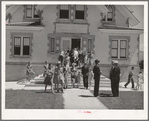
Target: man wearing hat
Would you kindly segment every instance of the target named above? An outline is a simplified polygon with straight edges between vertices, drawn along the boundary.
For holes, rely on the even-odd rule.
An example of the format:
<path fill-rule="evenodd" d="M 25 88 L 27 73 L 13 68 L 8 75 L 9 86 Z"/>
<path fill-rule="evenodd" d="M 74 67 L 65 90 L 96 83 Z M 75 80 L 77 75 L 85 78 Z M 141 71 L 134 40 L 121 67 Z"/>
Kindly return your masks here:
<path fill-rule="evenodd" d="M 110 71 L 111 86 L 111 90 L 112 90 L 113 97 L 118 97 L 119 95 L 119 88 L 120 74 L 120 69 L 118 65 L 118 61 L 113 60 L 112 63 L 112 67 Z"/>
<path fill-rule="evenodd" d="M 100 76 L 101 72 L 99 66 L 99 62 L 101 62 L 97 59 L 96 61 L 95 59 L 95 65 L 93 69 L 94 77 L 95 81 L 94 90 L 94 96 L 97 97 L 98 96 L 99 88 Z"/>

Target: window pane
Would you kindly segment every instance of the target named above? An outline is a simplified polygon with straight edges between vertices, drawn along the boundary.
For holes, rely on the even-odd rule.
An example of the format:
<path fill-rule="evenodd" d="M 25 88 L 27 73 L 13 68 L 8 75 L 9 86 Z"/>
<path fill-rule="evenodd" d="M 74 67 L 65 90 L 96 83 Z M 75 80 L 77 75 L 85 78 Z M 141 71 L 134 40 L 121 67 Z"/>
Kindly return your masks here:
<path fill-rule="evenodd" d="M 68 19 L 69 17 L 69 10 L 60 10 L 60 18 Z"/>
<path fill-rule="evenodd" d="M 27 18 L 31 18 L 32 16 L 32 10 L 30 9 L 29 8 L 26 12 L 26 16 Z"/>
<path fill-rule="evenodd" d="M 118 46 L 118 41 L 116 40 L 112 40 L 112 48 L 118 48 L 118 47 L 117 44 Z"/>
<path fill-rule="evenodd" d="M 14 55 L 20 55 L 20 47 L 14 47 Z"/>
<path fill-rule="evenodd" d="M 30 43 L 29 45 L 30 41 L 30 38 L 28 37 L 24 37 L 23 40 L 23 55 L 29 55 L 30 45 L 29 47 Z"/>
<path fill-rule="evenodd" d="M 76 10 L 79 10 L 84 11 L 84 5 L 77 5 L 76 8 Z"/>
<path fill-rule="evenodd" d="M 91 52 L 92 44 L 92 40 L 90 39 L 88 39 L 88 52 Z"/>
<path fill-rule="evenodd" d="M 107 16 L 107 18 L 112 18 L 112 13 L 108 13 Z"/>
<path fill-rule="evenodd" d="M 29 46 L 29 42 L 30 38 L 29 37 L 25 37 L 23 38 L 24 42 L 23 40 L 23 45 L 25 45 Z"/>
<path fill-rule="evenodd" d="M 14 40 L 14 55 L 20 55 L 21 51 L 20 53 L 21 49 L 21 37 L 15 37 Z"/>
<path fill-rule="evenodd" d="M 23 55 L 29 55 L 29 48 L 30 50 L 29 46 L 23 46 Z"/>
<path fill-rule="evenodd" d="M 15 37 L 14 40 L 14 45 L 17 46 L 17 45 L 20 46 L 21 44 L 21 38 L 19 37 Z"/>
<path fill-rule="evenodd" d="M 126 40 L 121 40 L 120 45 L 121 48 L 126 48 Z"/>
<path fill-rule="evenodd" d="M 117 58 L 118 53 L 116 52 L 118 52 L 117 49 L 112 49 L 111 55 L 112 53 L 112 58 Z"/>
<path fill-rule="evenodd" d="M 120 57 L 122 58 L 126 58 L 126 49 L 120 49 Z"/>
<path fill-rule="evenodd" d="M 55 38 L 51 38 L 51 52 L 54 52 L 55 48 Z"/>
<path fill-rule="evenodd" d="M 84 19 L 84 11 L 76 10 L 75 17 L 75 19 Z"/>
<path fill-rule="evenodd" d="M 69 9 L 68 5 L 61 5 L 60 8 L 62 10 L 69 10 Z"/>

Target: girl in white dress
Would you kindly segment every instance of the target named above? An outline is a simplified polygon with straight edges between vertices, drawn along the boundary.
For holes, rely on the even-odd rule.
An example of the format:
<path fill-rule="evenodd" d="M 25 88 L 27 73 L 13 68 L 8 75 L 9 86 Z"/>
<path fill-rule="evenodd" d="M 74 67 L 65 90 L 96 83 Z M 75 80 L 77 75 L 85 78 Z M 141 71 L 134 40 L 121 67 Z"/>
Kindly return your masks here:
<path fill-rule="evenodd" d="M 94 74 L 92 70 L 91 71 L 91 66 L 89 69 L 88 79 L 89 89 L 91 88 L 91 82 L 95 80 L 92 79 L 94 78 Z"/>

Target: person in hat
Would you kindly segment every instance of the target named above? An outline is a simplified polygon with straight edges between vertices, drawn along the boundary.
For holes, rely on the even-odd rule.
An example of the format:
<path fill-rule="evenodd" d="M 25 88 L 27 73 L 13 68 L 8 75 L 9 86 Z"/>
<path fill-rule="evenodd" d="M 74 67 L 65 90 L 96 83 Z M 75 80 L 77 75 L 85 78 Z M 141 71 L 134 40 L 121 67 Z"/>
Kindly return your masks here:
<path fill-rule="evenodd" d="M 84 66 L 82 68 L 83 82 L 85 88 L 88 89 L 88 75 L 89 69 L 86 63 L 84 63 Z"/>
<path fill-rule="evenodd" d="M 118 97 L 119 95 L 119 88 L 120 74 L 120 69 L 118 65 L 118 61 L 112 61 L 112 66 L 110 72 L 111 85 L 111 89 L 112 91 L 113 97 Z"/>
<path fill-rule="evenodd" d="M 95 81 L 94 88 L 94 96 L 97 97 L 99 92 L 99 88 L 100 76 L 101 72 L 99 66 L 99 62 L 101 62 L 97 59 L 96 61 L 95 59 L 95 65 L 93 69 L 94 77 Z"/>

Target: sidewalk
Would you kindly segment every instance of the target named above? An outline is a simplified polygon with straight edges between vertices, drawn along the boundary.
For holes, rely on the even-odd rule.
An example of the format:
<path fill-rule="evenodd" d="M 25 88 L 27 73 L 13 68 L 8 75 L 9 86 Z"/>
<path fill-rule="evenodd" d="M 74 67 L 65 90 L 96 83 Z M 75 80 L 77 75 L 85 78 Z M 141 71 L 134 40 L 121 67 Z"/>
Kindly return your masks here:
<path fill-rule="evenodd" d="M 69 89 L 65 90 L 65 91 L 63 95 L 64 99 L 64 109 L 107 109 L 107 107 L 102 104 L 98 99 L 94 97 L 92 93 L 91 94 L 90 90 L 80 89 Z"/>

